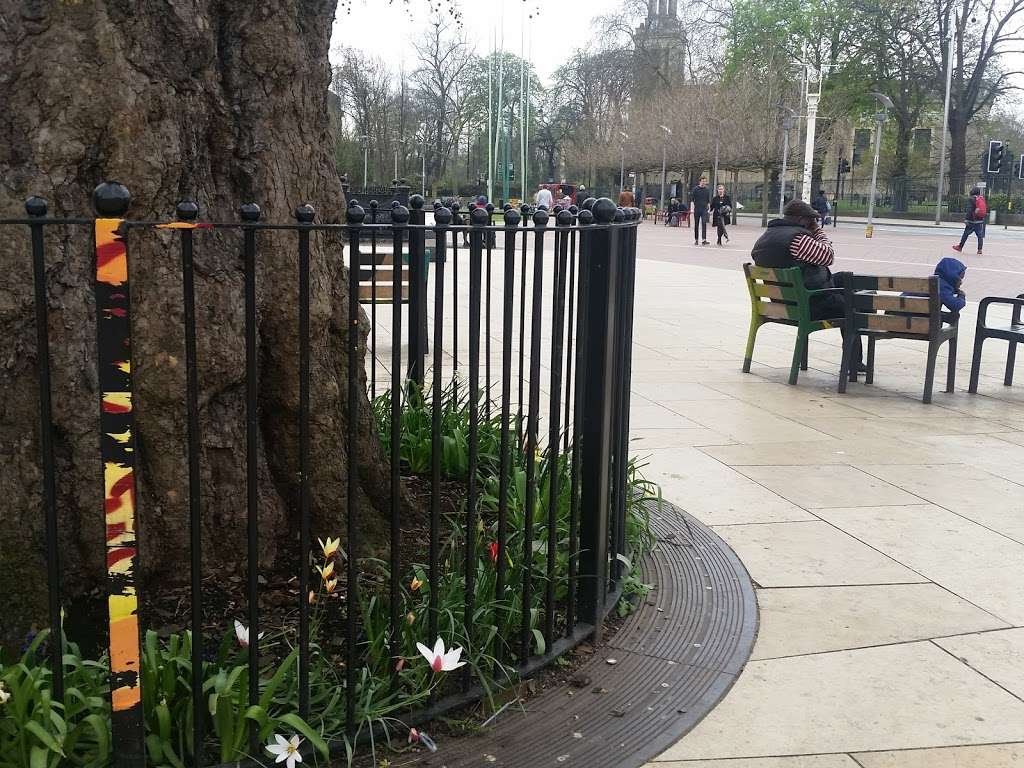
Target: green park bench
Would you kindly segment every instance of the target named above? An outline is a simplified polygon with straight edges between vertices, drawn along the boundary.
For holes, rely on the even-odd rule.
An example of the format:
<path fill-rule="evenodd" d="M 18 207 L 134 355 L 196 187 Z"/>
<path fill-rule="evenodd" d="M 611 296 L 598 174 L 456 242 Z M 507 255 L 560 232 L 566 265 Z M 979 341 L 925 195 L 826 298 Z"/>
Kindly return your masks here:
<path fill-rule="evenodd" d="M 858 335 L 868 338 L 865 384 L 873 383 L 876 340 L 889 339 L 921 340 L 928 344 L 923 403 L 931 403 L 937 354 L 942 344 L 949 341 L 946 393 L 954 390 L 959 314 L 943 313 L 937 276 L 924 278 L 857 275 L 848 273 L 843 276 L 843 291 L 846 314 L 847 333 L 840 373 L 838 392 L 845 393 L 848 380 L 857 381 L 856 369 L 851 367 L 852 340 Z"/>
<path fill-rule="evenodd" d="M 796 327 L 797 335 L 788 384 L 796 385 L 800 370 L 807 370 L 808 338 L 812 332 L 842 327 L 843 318 L 811 320 L 810 302 L 813 297 L 840 292 L 837 288 L 810 290 L 804 286 L 802 273 L 800 267 L 786 268 L 763 268 L 748 263 L 743 266 L 751 302 L 751 319 L 742 371 L 749 373 L 758 329 L 764 324 L 775 323 Z"/>

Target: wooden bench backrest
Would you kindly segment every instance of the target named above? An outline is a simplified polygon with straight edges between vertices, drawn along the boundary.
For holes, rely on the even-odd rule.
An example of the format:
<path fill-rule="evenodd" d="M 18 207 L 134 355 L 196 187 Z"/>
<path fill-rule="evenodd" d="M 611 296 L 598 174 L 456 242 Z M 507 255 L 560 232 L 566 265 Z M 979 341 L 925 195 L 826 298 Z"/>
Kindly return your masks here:
<path fill-rule="evenodd" d="M 804 285 L 800 268 L 767 268 L 749 264 L 744 264 L 744 271 L 753 309 L 760 316 L 767 319 L 796 321 L 809 319 L 809 304 L 807 291 Z"/>
<path fill-rule="evenodd" d="M 941 329 L 941 302 L 937 276 L 925 278 L 858 275 L 847 275 L 844 280 L 845 298 L 848 308 L 852 308 L 854 326 L 858 329 L 904 334 L 927 338 Z"/>

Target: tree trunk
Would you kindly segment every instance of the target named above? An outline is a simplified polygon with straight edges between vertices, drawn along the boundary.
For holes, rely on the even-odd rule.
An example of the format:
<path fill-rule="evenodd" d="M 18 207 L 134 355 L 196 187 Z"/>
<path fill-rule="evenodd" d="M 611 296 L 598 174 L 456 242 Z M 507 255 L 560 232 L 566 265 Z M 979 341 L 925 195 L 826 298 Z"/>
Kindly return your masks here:
<path fill-rule="evenodd" d="M 966 149 L 967 139 L 967 123 L 962 119 L 960 111 L 951 106 L 948 125 L 950 133 L 950 163 L 949 192 L 950 196 L 961 195 L 967 187 L 967 178 L 968 174 Z"/>
<path fill-rule="evenodd" d="M 894 162 L 890 175 L 890 183 L 892 188 L 893 210 L 897 212 L 907 211 L 909 195 L 909 180 L 907 172 L 909 166 L 911 142 L 913 137 L 914 119 L 903 119 L 897 112 L 896 119 L 896 141 Z"/>
<path fill-rule="evenodd" d="M 294 206 L 309 201 L 322 221 L 338 221 L 345 207 L 333 161 L 327 114 L 328 46 L 335 9 L 334 0 L 278 0 L 265 4 L 228 0 L 152 5 L 140 14 L 128 0 L 82 3 L 28 3 L 0 0 L 0 104 L 0 216 L 21 216 L 26 195 L 45 195 L 55 216 L 90 215 L 90 190 L 103 179 L 118 179 L 132 190 L 131 219 L 170 217 L 178 199 L 195 199 L 207 221 L 237 221 L 240 202 L 258 202 L 265 221 L 290 223 Z M 129 234 L 139 510 L 139 558 L 144 591 L 188 580 L 189 543 L 180 257 L 176 238 L 139 230 Z M 47 255 L 60 542 L 65 603 L 100 587 L 106 570 L 102 483 L 100 479 L 93 264 L 88 228 L 47 228 Z M 30 623 L 45 624 L 45 574 L 32 273 L 26 236 L 9 226 L 3 231 L 0 279 L 0 332 L 7 354 L 0 362 L 0 497 L 0 593 L 6 597 L 0 644 L 21 641 Z M 243 274 L 237 232 L 196 232 L 196 261 L 204 559 L 206 572 L 245 574 L 246 527 Z M 347 423 L 347 277 L 338 243 L 316 235 L 311 238 L 312 456 L 314 535 L 343 534 L 348 461 L 357 461 L 360 540 L 365 550 L 379 550 L 389 498 L 386 469 L 366 395 L 362 347 L 356 424 Z M 259 505 L 261 567 L 271 569 L 282 552 L 296 553 L 298 402 L 297 249 L 294 233 L 258 234 L 257 300 L 260 398 Z M 347 456 L 345 437 L 353 428 L 358 434 L 358 455 Z"/>
<path fill-rule="evenodd" d="M 768 211 L 770 200 L 771 166 L 764 166 L 762 169 L 762 193 L 761 198 L 762 206 L 761 227 L 767 227 L 769 214 Z"/>

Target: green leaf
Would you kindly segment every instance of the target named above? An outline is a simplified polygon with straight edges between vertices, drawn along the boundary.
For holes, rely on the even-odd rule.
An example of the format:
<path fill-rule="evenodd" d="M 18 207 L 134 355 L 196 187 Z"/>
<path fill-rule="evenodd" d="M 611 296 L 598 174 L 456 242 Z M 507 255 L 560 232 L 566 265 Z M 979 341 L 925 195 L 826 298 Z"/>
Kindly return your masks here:
<path fill-rule="evenodd" d="M 61 745 L 54 739 L 52 735 L 42 728 L 40 724 L 34 720 L 26 723 L 24 728 L 41 742 L 51 751 L 59 754 L 63 754 Z"/>
<path fill-rule="evenodd" d="M 544 655 L 546 651 L 546 642 L 543 633 L 538 629 L 533 629 L 531 630 L 536 642 L 538 655 Z"/>
<path fill-rule="evenodd" d="M 49 752 L 41 747 L 37 746 L 33 746 L 30 755 L 30 768 L 47 768 Z"/>
<path fill-rule="evenodd" d="M 111 754 L 110 749 L 110 726 L 109 721 L 97 714 L 90 714 L 83 720 L 91 727 L 96 738 L 97 746 L 97 763 L 104 766 L 109 760 Z"/>
<path fill-rule="evenodd" d="M 317 751 L 325 760 L 329 758 L 329 749 L 326 743 L 320 735 L 315 731 L 300 717 L 292 713 L 288 713 L 278 718 L 279 722 L 290 726 L 307 738 Z"/>

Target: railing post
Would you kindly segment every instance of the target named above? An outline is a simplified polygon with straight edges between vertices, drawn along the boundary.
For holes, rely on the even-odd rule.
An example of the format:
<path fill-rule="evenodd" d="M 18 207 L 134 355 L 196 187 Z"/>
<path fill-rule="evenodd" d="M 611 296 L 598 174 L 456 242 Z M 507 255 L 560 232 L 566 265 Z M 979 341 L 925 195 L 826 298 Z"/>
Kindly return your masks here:
<path fill-rule="evenodd" d="M 134 467 L 135 454 L 132 391 L 130 331 L 131 327 L 128 257 L 121 229 L 131 199 L 129 191 L 121 184 L 105 182 L 96 187 L 92 197 L 97 216 L 95 223 L 95 294 L 97 319 L 98 380 L 100 392 L 100 448 L 104 485 L 104 505 L 108 575 L 107 579 L 114 765 L 125 768 L 142 765 L 145 759 L 140 680 L 140 629 L 138 617 L 136 517 Z"/>
<path fill-rule="evenodd" d="M 612 581 L 617 584 L 621 579 L 624 562 L 617 555 L 626 555 L 626 511 L 628 506 L 629 424 L 633 312 L 635 266 L 636 226 L 625 226 L 616 230 L 615 235 L 619 241 L 618 267 L 619 276 L 615 286 L 617 291 L 618 313 L 614 329 L 617 378 L 616 411 L 613 427 L 613 494 L 612 517 L 614 550 L 612 562 Z M 634 209 L 628 208 L 617 211 L 615 222 L 630 222 L 634 220 Z"/>
<path fill-rule="evenodd" d="M 25 209 L 30 218 L 38 221 L 30 224 L 34 282 L 34 303 L 37 340 L 37 363 L 40 404 L 40 448 L 44 480 L 43 497 L 45 516 L 48 603 L 50 630 L 49 650 L 51 665 L 53 698 L 58 702 L 64 701 L 63 661 L 63 630 L 61 620 L 61 568 L 56 498 L 55 463 L 54 457 L 49 343 L 48 332 L 48 312 L 43 224 L 48 208 L 46 199 L 33 196 L 26 201 Z"/>
<path fill-rule="evenodd" d="M 609 226 L 615 217 L 616 207 L 610 199 L 602 198 L 592 205 L 595 227 L 581 231 L 581 295 L 586 297 L 584 309 L 587 325 L 579 380 L 585 381 L 582 414 L 578 414 L 581 444 L 580 565 L 579 619 L 595 626 L 595 636 L 600 639 L 608 586 L 609 512 L 611 501 L 611 472 L 616 358 L 614 330 L 618 319 L 617 285 L 619 276 L 618 254 L 619 234 Z"/>
<path fill-rule="evenodd" d="M 409 366 L 407 379 L 415 382 L 421 389 L 424 382 L 425 357 L 427 353 L 426 302 L 426 284 L 427 270 L 425 260 L 425 231 L 422 227 L 425 223 L 424 198 L 419 195 L 412 195 L 410 199 L 410 212 L 408 302 L 408 332 Z M 400 264 L 396 263 L 395 267 L 400 269 Z"/>

